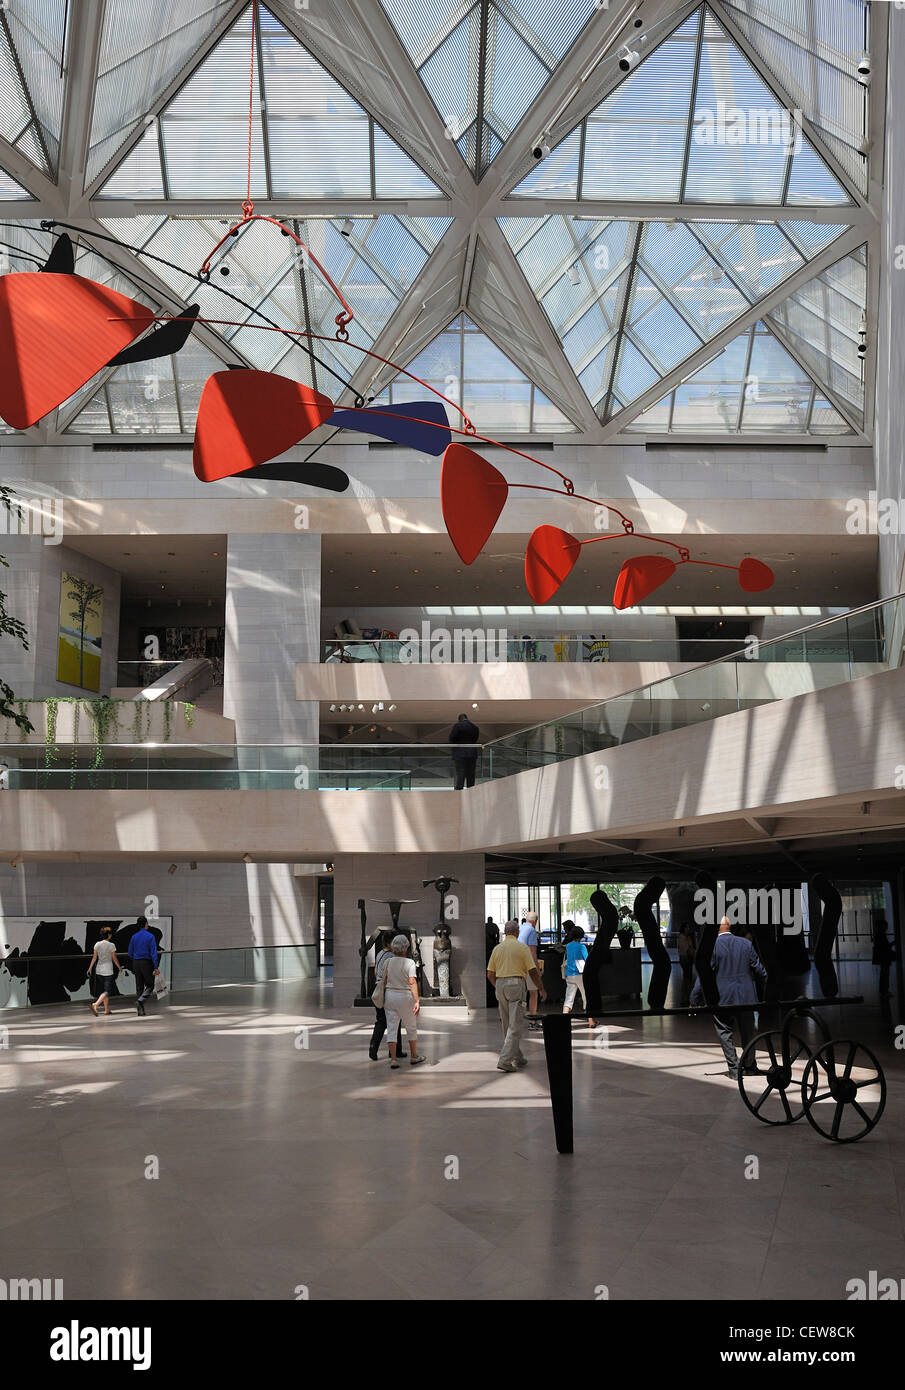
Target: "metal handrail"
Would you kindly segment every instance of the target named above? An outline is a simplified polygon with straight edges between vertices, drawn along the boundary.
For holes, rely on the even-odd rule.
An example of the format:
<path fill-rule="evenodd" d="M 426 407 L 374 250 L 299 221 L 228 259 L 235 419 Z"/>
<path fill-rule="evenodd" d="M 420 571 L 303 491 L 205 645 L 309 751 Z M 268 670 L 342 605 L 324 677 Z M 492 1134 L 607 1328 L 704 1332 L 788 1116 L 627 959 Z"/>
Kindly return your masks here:
<path fill-rule="evenodd" d="M 759 639 L 758 649 L 794 639 L 831 624 L 846 621 L 860 614 L 872 611 L 905 598 L 905 593 L 900 593 L 818 621 L 805 627 L 767 639 Z M 734 657 L 743 655 L 745 648 L 740 649 L 708 662 L 696 664 L 678 675 L 660 679 L 619 693 L 602 701 L 595 701 L 574 711 L 574 716 L 605 705 L 616 699 L 622 699 L 687 676 L 693 672 L 703 671 L 715 666 L 730 663 Z M 487 747 L 561 723 L 562 718 L 544 721 L 520 731 L 515 735 L 505 735 L 482 746 Z"/>

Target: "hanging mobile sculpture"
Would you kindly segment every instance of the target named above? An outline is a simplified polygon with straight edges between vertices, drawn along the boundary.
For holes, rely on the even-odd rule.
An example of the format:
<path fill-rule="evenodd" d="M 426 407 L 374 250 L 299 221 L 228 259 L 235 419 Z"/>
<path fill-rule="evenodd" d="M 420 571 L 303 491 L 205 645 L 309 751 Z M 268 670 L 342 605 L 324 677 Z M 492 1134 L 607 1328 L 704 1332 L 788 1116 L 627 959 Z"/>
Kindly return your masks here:
<path fill-rule="evenodd" d="M 311 343 L 337 341 L 389 367 L 431 392 L 434 399 L 371 407 L 356 392 L 354 408 L 336 409 L 329 396 L 284 376 L 239 365 L 212 374 L 205 383 L 197 414 L 193 455 L 195 476 L 208 483 L 232 476 L 279 479 L 343 492 L 350 483 L 342 469 L 308 460 L 272 462 L 322 425 L 374 435 L 442 459 L 440 486 L 442 514 L 453 547 L 466 566 L 474 563 L 493 531 L 513 487 L 542 491 L 600 506 L 602 500 L 577 494 L 571 480 L 557 469 L 516 448 L 481 435 L 458 404 L 395 363 L 348 340 L 354 312 L 326 270 L 295 232 L 275 218 L 255 213 L 250 194 L 255 43 L 257 0 L 253 0 L 247 190 L 240 219 L 224 234 L 195 274 L 135 246 L 132 253 L 178 269 L 250 310 L 261 323 L 201 317 L 197 304 L 172 315 L 158 316 L 141 303 L 75 273 L 74 246 L 65 230 L 58 236 L 40 274 L 13 272 L 0 276 L 0 417 L 17 430 L 26 430 L 74 394 L 102 369 L 172 355 L 182 350 L 196 325 L 251 327 L 283 334 L 348 389 L 351 384 L 314 352 Z M 260 310 L 211 280 L 211 263 L 222 247 L 252 221 L 268 221 L 296 243 L 341 304 L 333 340 L 306 330 L 290 331 L 270 322 Z M 619 610 L 638 605 L 686 563 L 733 570 L 744 592 L 762 592 L 774 583 L 774 573 L 763 562 L 747 556 L 738 566 L 693 559 L 688 548 L 666 538 L 635 531 L 632 520 L 608 503 L 623 529 L 582 540 L 548 523 L 534 529 L 525 552 L 525 583 L 535 603 L 549 603 L 574 568 L 583 546 L 633 537 L 673 549 L 676 559 L 656 554 L 635 555 L 624 562 L 616 581 L 612 603 Z M 560 487 L 509 480 L 469 444 L 453 441 L 453 434 L 499 448 L 557 475 Z M 461 417 L 462 429 L 450 426 L 447 405 Z M 46 231 L 71 225 L 53 219 L 40 224 Z M 87 236 L 121 245 L 115 238 L 91 231 Z"/>

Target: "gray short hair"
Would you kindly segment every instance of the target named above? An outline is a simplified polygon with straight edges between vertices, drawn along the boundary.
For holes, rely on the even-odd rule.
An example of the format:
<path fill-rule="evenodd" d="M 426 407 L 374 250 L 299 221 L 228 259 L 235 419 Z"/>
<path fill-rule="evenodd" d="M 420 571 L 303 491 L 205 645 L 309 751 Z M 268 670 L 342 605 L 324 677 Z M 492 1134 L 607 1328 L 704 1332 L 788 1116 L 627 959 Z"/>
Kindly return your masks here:
<path fill-rule="evenodd" d="M 511 920 L 507 921 L 504 928 L 504 935 L 518 935 L 520 929 L 518 921 L 512 918 Z"/>
<path fill-rule="evenodd" d="M 409 947 L 409 940 L 406 936 L 399 934 L 393 938 L 391 945 L 391 949 L 395 955 L 400 956 L 405 955 Z"/>

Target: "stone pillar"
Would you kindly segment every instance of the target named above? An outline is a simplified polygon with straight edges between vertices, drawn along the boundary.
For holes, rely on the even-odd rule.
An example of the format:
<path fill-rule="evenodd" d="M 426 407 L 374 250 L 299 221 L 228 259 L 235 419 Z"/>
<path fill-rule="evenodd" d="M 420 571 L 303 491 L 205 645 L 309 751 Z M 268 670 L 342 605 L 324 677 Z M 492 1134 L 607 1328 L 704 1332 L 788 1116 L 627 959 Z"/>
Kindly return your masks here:
<path fill-rule="evenodd" d="M 359 897 L 366 902 L 368 936 L 381 926 L 391 927 L 390 911 L 379 899 L 418 899 L 400 910 L 400 926 L 418 929 L 427 983 L 433 982 L 432 942 L 439 912 L 439 896 L 433 886 L 422 888 L 422 880 L 447 875 L 460 881 L 453 884 L 446 901 L 458 915 L 447 916 L 452 948 L 451 969 L 452 991 L 463 994 L 470 1008 L 485 1008 L 484 855 L 480 854 L 448 854 L 426 855 L 408 854 L 388 855 L 349 854 L 334 857 L 334 1006 L 350 1007 L 359 990 L 360 917 L 357 905 Z"/>
<path fill-rule="evenodd" d="M 237 533 L 228 537 L 226 592 L 226 637 L 224 671 L 224 715 L 235 720 L 238 745 L 274 743 L 288 745 L 318 743 L 318 703 L 295 700 L 295 668 L 299 662 L 316 663 L 319 659 L 321 536 L 295 531 L 288 534 L 246 535 Z"/>

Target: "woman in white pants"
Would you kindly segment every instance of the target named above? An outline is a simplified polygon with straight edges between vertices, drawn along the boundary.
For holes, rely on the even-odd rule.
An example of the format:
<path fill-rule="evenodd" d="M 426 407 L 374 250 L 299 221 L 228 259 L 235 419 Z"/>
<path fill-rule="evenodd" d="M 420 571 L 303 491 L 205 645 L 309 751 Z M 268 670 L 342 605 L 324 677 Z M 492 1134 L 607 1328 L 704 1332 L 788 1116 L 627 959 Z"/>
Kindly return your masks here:
<path fill-rule="evenodd" d="M 398 1069 L 399 1063 L 396 1056 L 397 1046 L 397 1031 L 401 1020 L 407 1037 L 410 1056 L 410 1066 L 417 1066 L 425 1060 L 417 1055 L 417 1028 L 415 1019 L 420 1010 L 420 1004 L 415 964 L 405 956 L 409 946 L 408 938 L 401 934 L 393 938 L 391 945 L 392 956 L 385 965 L 383 975 L 385 984 L 384 1003 L 387 1025 L 387 1034 L 391 1069 Z"/>
<path fill-rule="evenodd" d="M 570 1014 L 574 1003 L 576 992 L 580 994 L 583 1007 L 587 1012 L 587 1002 L 582 972 L 589 953 L 583 942 L 583 931 L 573 923 L 566 922 L 566 955 L 565 972 L 566 990 L 563 1010 L 564 1014 Z M 592 1027 L 596 1026 L 594 1020 L 589 1018 L 587 1023 Z"/>

